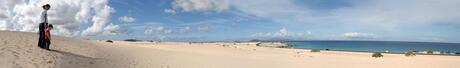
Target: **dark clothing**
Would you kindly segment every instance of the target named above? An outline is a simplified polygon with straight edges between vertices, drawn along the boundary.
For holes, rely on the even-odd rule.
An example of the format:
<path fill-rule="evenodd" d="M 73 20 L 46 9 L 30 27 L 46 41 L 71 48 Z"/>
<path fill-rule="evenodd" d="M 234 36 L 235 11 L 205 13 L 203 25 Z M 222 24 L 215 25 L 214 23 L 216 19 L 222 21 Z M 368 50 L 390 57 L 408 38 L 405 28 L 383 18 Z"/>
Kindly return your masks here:
<path fill-rule="evenodd" d="M 39 37 L 38 46 L 41 48 L 45 48 L 46 44 L 45 35 L 44 29 L 46 28 L 47 24 L 48 23 L 40 23 L 39 26 Z"/>
<path fill-rule="evenodd" d="M 45 39 L 46 45 L 43 47 L 48 50 L 49 50 L 50 45 L 51 43 L 50 39 Z"/>
<path fill-rule="evenodd" d="M 46 45 L 48 44 L 46 39 L 45 41 L 45 30 L 47 27 L 48 26 L 47 13 L 48 10 L 44 10 L 42 13 L 41 18 L 42 22 L 41 20 L 42 23 L 39 24 L 39 33 L 38 31 L 39 35 L 39 38 L 38 45 L 40 48 L 49 50 L 48 46 Z"/>

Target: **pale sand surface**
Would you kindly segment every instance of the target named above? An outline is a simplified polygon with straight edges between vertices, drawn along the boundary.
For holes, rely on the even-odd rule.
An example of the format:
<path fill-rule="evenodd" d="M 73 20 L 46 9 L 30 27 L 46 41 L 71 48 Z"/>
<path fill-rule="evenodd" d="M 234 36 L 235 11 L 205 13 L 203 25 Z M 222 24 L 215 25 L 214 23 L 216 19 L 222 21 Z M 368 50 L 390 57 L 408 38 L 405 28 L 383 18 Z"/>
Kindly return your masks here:
<path fill-rule="evenodd" d="M 354 52 L 324 51 L 313 53 L 309 50 L 263 47 L 258 47 L 253 45 L 254 43 L 243 44 L 221 43 L 195 43 L 165 42 L 134 42 L 114 41 L 114 43 L 110 43 L 102 41 L 89 41 L 57 36 L 52 36 L 52 51 L 47 51 L 37 47 L 38 35 L 34 33 L 16 32 L 12 32 L 0 31 L 0 68 L 460 68 L 460 56 L 419 55 L 412 57 L 406 57 L 402 54 L 386 54 L 381 58 L 372 58 L 370 53 Z"/>

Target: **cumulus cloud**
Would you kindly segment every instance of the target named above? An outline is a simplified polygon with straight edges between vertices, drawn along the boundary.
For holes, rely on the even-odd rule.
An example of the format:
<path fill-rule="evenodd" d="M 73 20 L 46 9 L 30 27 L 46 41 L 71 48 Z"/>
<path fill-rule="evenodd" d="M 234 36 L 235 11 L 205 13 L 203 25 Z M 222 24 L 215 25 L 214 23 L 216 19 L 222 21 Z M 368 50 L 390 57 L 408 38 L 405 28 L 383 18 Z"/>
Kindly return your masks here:
<path fill-rule="evenodd" d="M 102 34 L 107 35 L 113 35 L 126 34 L 127 32 L 125 30 L 121 29 L 119 25 L 113 25 L 112 23 L 108 25 L 104 28 L 104 30 Z"/>
<path fill-rule="evenodd" d="M 38 25 L 40 22 L 40 13 L 44 10 L 40 7 L 45 4 L 50 4 L 51 8 L 48 12 L 49 23 L 56 25 L 55 30 L 53 33 L 61 35 L 70 36 L 80 35 L 80 33 L 85 35 L 94 34 L 101 34 L 105 31 L 104 27 L 108 27 L 109 23 L 110 15 L 114 12 L 113 8 L 109 6 L 107 0 L 55 0 L 51 1 L 45 0 L 7 0 L 0 3 L 0 18 L 0 30 L 18 31 L 33 32 L 38 31 Z M 81 26 L 85 24 L 92 24 L 88 29 Z M 85 29 L 82 32 L 81 29 Z"/>
<path fill-rule="evenodd" d="M 134 17 L 128 16 L 121 16 L 123 17 L 119 17 L 119 20 L 127 23 L 131 23 L 135 21 L 136 19 Z"/>
<path fill-rule="evenodd" d="M 190 12 L 220 12 L 229 9 L 229 1 L 227 0 L 174 0 L 172 3 L 172 8 L 164 10 L 166 11 L 164 12 L 171 13 L 175 13 L 175 11 Z"/>
<path fill-rule="evenodd" d="M 272 33 L 261 33 L 263 32 L 257 33 L 250 35 L 250 37 L 255 38 L 270 39 L 305 39 L 307 35 L 308 34 L 302 33 L 290 32 L 285 28 L 280 29 L 278 32 Z M 310 33 L 309 31 L 308 33 Z"/>
<path fill-rule="evenodd" d="M 375 35 L 370 33 L 366 33 L 354 32 L 346 32 L 348 33 L 344 33 L 343 35 L 345 38 L 358 39 L 370 39 L 375 38 Z"/>

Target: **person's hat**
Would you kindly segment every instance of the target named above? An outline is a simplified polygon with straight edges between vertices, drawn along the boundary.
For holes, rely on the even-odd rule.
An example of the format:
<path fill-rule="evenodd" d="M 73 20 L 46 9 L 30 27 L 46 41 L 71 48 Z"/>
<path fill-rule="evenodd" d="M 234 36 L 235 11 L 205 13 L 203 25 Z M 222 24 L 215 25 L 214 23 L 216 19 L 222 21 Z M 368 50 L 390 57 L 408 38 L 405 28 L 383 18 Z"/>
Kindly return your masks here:
<path fill-rule="evenodd" d="M 43 8 L 48 7 L 50 7 L 50 5 L 48 4 L 46 4 L 42 6 Z"/>

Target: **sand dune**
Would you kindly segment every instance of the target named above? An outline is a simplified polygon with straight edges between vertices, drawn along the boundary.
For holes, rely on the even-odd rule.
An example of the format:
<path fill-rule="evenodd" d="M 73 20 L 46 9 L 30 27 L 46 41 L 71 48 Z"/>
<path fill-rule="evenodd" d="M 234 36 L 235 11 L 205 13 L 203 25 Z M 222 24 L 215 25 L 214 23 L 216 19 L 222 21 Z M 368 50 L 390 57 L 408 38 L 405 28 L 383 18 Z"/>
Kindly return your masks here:
<path fill-rule="evenodd" d="M 384 54 L 384 57 L 380 58 L 372 58 L 370 53 L 349 52 L 327 51 L 322 51 L 317 53 L 313 53 L 308 50 L 276 48 L 264 47 L 250 46 L 239 44 L 219 45 L 224 43 L 213 44 L 199 43 L 162 42 L 158 43 L 146 42 L 134 42 L 114 41 L 114 43 L 109 43 L 102 41 L 92 41 L 56 36 L 51 37 L 53 43 L 51 47 L 52 51 L 47 51 L 37 47 L 37 43 L 38 35 L 34 33 L 2 31 L 0 34 L 0 68 L 372 68 L 456 68 L 460 67 L 460 56 L 419 55 L 412 57 L 406 57 L 401 54 Z"/>
<path fill-rule="evenodd" d="M 53 43 L 51 47 L 52 51 L 49 51 L 41 49 L 37 46 L 38 35 L 34 33 L 16 32 L 8 32 L 2 31 L 4 32 L 0 32 L 0 38 L 1 43 L 0 44 L 0 68 L 88 68 L 97 66 L 97 64 L 101 59 L 96 58 L 97 52 L 97 46 L 91 46 L 95 44 L 88 41 L 86 41 L 75 39 L 57 36 L 52 36 L 52 41 Z"/>

